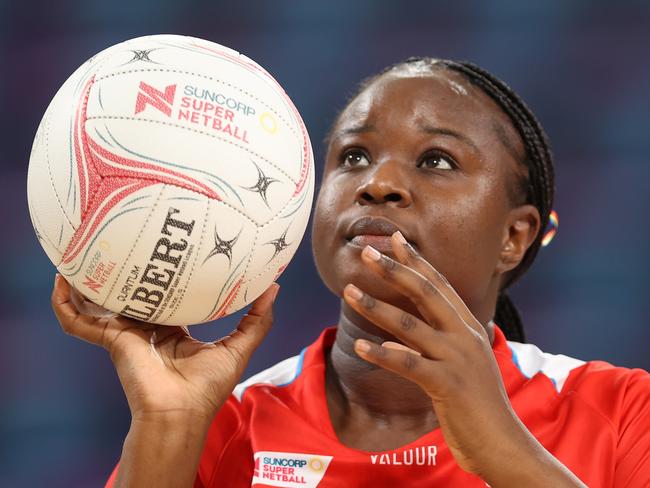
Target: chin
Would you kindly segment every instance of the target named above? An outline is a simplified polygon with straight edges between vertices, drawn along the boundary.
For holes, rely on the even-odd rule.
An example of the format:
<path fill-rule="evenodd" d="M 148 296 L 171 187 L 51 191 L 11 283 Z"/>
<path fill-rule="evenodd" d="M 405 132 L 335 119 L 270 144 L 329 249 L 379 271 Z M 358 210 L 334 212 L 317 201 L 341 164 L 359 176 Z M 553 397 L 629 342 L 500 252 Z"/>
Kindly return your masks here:
<path fill-rule="evenodd" d="M 352 261 L 346 261 L 344 265 L 339 267 L 338 273 L 332 270 L 328 270 L 328 280 L 321 274 L 323 280 L 330 290 L 338 296 L 342 297 L 344 288 L 347 284 L 352 283 L 366 293 L 377 299 L 388 303 L 404 310 L 417 314 L 417 310 L 413 304 L 408 298 L 393 287 L 383 278 L 379 276 L 369 269 L 360 261 L 350 260 Z"/>
<path fill-rule="evenodd" d="M 412 312 L 416 310 L 413 303 L 391 286 L 386 284 L 384 279 L 369 269 L 362 261 L 360 256 L 362 247 L 353 245 L 347 243 L 335 250 L 326 250 L 313 240 L 312 245 L 315 265 L 322 281 L 328 289 L 338 297 L 342 297 L 344 287 L 349 283 L 356 285 L 365 292 L 378 299 Z M 320 247 L 317 252 L 316 246 Z"/>

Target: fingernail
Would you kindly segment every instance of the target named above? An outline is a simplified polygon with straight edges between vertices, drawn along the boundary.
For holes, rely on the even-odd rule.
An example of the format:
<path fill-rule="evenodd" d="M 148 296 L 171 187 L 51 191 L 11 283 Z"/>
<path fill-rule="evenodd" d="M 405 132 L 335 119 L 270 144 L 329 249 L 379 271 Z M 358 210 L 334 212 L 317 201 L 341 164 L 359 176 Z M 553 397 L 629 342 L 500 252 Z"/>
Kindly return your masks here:
<path fill-rule="evenodd" d="M 348 295 L 355 300 L 360 300 L 363 296 L 363 294 L 360 289 L 355 286 L 356 285 L 348 284 L 345 290 Z"/>
<path fill-rule="evenodd" d="M 355 346 L 358 352 L 367 353 L 370 349 L 371 348 L 370 344 L 366 341 L 362 339 L 358 339 L 355 343 Z"/>
<path fill-rule="evenodd" d="M 394 234 L 397 240 L 401 245 L 405 246 L 408 244 L 402 233 L 398 230 Z"/>
<path fill-rule="evenodd" d="M 381 257 L 381 254 L 374 248 L 373 247 L 368 245 L 364 249 L 364 254 L 369 258 L 374 261 L 378 261 Z"/>
<path fill-rule="evenodd" d="M 61 277 L 62 276 L 58 273 L 55 273 L 55 277 L 54 279 L 55 285 L 58 283 Z"/>

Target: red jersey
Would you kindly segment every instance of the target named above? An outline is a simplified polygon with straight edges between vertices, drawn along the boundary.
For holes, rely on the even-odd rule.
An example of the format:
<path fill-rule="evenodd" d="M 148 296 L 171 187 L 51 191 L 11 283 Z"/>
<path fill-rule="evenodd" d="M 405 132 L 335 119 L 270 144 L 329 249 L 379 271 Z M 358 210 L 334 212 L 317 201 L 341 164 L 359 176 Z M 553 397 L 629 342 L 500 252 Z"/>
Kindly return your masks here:
<path fill-rule="evenodd" d="M 199 466 L 194 488 L 284 487 L 288 488 L 395 487 L 399 486 L 420 487 L 448 486 L 485 488 L 485 481 L 460 469 L 447 446 L 439 427 L 411 443 L 390 451 L 368 452 L 348 447 L 340 443 L 331 424 L 325 396 L 325 354 L 335 340 L 336 328 L 329 328 L 299 355 L 285 360 L 239 384 L 211 425 Z M 603 361 L 585 362 L 562 355 L 544 353 L 534 345 L 507 341 L 501 330 L 496 326 L 493 349 L 511 403 L 518 416 L 537 439 L 557 458 L 591 488 L 604 487 L 650 488 L 650 375 L 644 370 L 615 367 Z M 111 486 L 115 471 L 106 486 Z"/>

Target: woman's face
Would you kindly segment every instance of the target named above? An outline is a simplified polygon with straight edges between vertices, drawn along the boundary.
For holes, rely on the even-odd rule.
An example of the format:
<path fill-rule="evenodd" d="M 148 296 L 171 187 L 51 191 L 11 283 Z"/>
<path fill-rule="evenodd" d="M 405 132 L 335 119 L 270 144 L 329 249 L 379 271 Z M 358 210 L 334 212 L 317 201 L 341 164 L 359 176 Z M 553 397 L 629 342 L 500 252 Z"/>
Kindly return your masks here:
<path fill-rule="evenodd" d="M 508 118 L 488 96 L 456 73 L 438 69 L 425 73 L 391 72 L 378 78 L 346 107 L 333 128 L 325 164 L 323 179 L 315 211 L 312 246 L 317 267 L 326 285 L 339 296 L 347 283 L 354 283 L 376 297 L 410 309 L 409 304 L 389 287 L 383 286 L 359 259 L 363 245 L 369 244 L 390 255 L 389 235 L 398 229 L 431 264 L 446 277 L 472 310 L 481 306 L 499 282 L 498 262 L 508 236 L 509 214 L 514 205 L 510 197 L 518 174 L 526 175 L 526 169 L 520 163 L 524 151 L 522 141 Z"/>

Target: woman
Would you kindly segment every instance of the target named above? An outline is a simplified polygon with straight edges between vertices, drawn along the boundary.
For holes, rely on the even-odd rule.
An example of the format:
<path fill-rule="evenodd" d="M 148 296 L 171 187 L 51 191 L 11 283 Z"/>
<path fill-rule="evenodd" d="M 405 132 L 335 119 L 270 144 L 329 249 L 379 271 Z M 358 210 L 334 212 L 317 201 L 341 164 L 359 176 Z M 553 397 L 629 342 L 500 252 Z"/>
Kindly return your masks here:
<path fill-rule="evenodd" d="M 645 486 L 650 482 L 650 377 L 646 372 L 545 354 L 526 343 L 517 313 L 504 291 L 530 266 L 539 248 L 553 204 L 553 166 L 544 131 L 523 102 L 501 81 L 472 64 L 426 59 L 409 59 L 368 80 L 335 121 L 329 140 L 323 180 L 314 215 L 313 252 L 322 280 L 342 300 L 338 328 L 328 329 L 298 357 L 291 358 L 235 387 L 249 359 L 271 325 L 276 283 L 262 295 L 230 336 L 208 345 L 192 339 L 185 328 L 155 327 L 116 316 L 79 313 L 79 297 L 58 277 L 53 294 L 53 307 L 65 331 L 109 350 L 129 402 L 133 419 L 118 466 L 108 486 L 317 486 L 321 487 L 464 486 L 520 487 Z"/>

